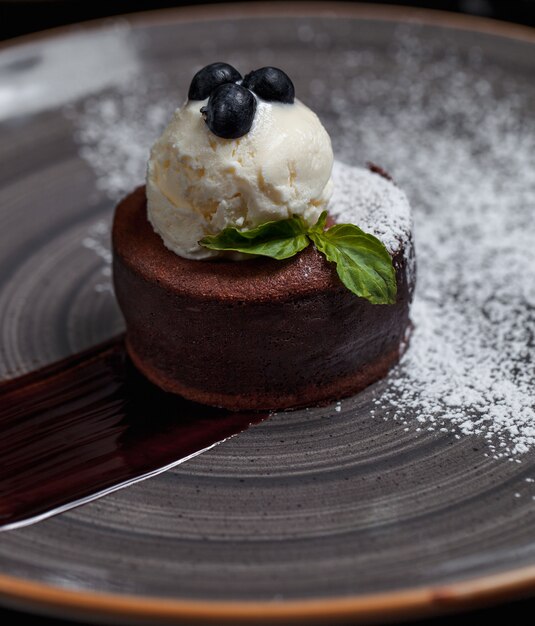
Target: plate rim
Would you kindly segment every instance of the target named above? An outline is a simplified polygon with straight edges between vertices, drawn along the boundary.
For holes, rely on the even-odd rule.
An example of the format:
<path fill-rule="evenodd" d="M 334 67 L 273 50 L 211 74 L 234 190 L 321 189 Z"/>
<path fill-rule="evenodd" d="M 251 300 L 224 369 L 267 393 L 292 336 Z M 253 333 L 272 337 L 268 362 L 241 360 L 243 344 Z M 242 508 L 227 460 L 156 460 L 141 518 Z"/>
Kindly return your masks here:
<path fill-rule="evenodd" d="M 239 19 L 266 17 L 317 17 L 346 18 L 351 17 L 364 20 L 399 22 L 417 25 L 434 26 L 485 34 L 522 41 L 535 44 L 535 27 L 505 21 L 492 18 L 451 12 L 445 10 L 422 8 L 399 5 L 359 3 L 351 4 L 338 0 L 311 0 L 304 2 L 293 0 L 279 4 L 274 4 L 268 0 L 237 0 L 222 4 L 214 4 L 190 5 L 126 13 L 59 26 L 9 38 L 0 42 L 0 53 L 7 49 L 25 45 L 30 45 L 42 40 L 114 26 L 122 22 L 131 26 L 150 25 L 162 25 L 170 22 L 207 21 L 232 18 Z"/>
<path fill-rule="evenodd" d="M 76 591 L 0 574 L 0 598 L 13 608 L 66 616 L 81 615 L 99 618 L 127 618 L 139 623 L 159 624 L 172 622 L 176 624 L 208 623 L 221 625 L 250 623 L 252 619 L 261 620 L 262 624 L 314 624 L 327 623 L 331 625 L 351 619 L 353 624 L 374 623 L 416 617 L 427 617 L 491 605 L 500 601 L 526 596 L 535 589 L 535 565 L 515 570 L 447 584 L 416 587 L 381 593 L 305 600 L 240 601 L 183 600 L 168 598 L 89 591 Z"/>
<path fill-rule="evenodd" d="M 232 601 L 192 600 L 69 589 L 0 573 L 0 599 L 5 606 L 55 615 L 81 615 L 87 617 L 131 619 L 137 621 L 187 623 L 202 621 L 212 623 L 243 623 L 257 619 L 265 623 L 321 623 L 351 619 L 356 623 L 366 623 L 392 619 L 443 614 L 486 605 L 535 593 L 535 565 L 478 577 L 469 577 L 453 583 L 412 587 L 386 592 L 315 599 L 264 601 Z M 350 4 L 324 1 L 273 3 L 262 1 L 177 7 L 112 16 L 58 27 L 8 39 L 0 44 L 0 52 L 50 39 L 114 26 L 121 22 L 134 26 L 205 21 L 229 18 L 240 19 L 256 17 L 330 17 L 417 24 L 481 33 L 535 44 L 535 28 L 484 17 L 451 13 L 444 11 L 392 5 Z"/>

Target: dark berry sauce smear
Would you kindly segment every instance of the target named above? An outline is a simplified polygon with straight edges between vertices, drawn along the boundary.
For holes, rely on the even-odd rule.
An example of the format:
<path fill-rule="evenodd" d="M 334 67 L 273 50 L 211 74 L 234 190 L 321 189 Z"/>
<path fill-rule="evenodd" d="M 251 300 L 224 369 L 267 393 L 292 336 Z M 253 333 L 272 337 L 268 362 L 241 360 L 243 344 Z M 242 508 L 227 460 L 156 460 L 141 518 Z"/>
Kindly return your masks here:
<path fill-rule="evenodd" d="M 267 417 L 258 413 L 233 413 L 192 403 L 158 389 L 137 372 L 126 355 L 123 338 L 117 339 L 30 374 L 0 384 L 0 529 L 16 528 L 66 510 L 179 464 Z"/>

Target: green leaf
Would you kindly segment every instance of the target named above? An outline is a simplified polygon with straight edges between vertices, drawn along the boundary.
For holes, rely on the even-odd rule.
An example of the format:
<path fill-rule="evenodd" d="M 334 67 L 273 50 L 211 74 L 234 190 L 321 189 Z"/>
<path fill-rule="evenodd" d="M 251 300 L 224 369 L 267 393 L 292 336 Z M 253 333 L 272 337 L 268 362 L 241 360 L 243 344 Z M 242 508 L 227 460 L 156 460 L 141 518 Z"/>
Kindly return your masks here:
<path fill-rule="evenodd" d="M 239 230 L 233 227 L 228 227 L 216 235 L 203 238 L 199 243 L 203 246 L 210 249 L 224 251 L 224 250 L 241 252 L 246 254 L 266 256 L 280 260 L 291 257 L 308 246 L 310 241 L 307 235 L 307 227 L 301 218 L 295 216 L 284 220 L 268 222 L 250 230 Z"/>
<path fill-rule="evenodd" d="M 374 304 L 393 304 L 396 300 L 397 285 L 395 273 L 391 257 L 383 244 L 374 236 L 366 233 L 356 226 L 351 224 L 339 224 L 323 232 L 314 228 L 309 234 L 319 251 L 323 253 L 328 260 L 335 263 L 338 275 L 345 286 L 356 295 L 365 298 Z"/>
<path fill-rule="evenodd" d="M 327 211 L 323 211 L 320 215 L 317 221 L 312 228 L 311 231 L 323 232 L 324 231 L 327 219 L 328 212 Z"/>

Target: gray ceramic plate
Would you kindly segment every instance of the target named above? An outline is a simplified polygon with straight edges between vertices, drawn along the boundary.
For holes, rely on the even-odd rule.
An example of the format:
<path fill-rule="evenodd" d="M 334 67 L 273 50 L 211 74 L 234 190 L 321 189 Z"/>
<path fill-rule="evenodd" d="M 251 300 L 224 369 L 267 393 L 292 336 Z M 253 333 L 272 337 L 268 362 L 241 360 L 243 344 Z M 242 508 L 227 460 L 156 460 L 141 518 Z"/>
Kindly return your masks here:
<path fill-rule="evenodd" d="M 341 405 L 278 415 L 176 469 L 40 523 L 0 536 L 0 594 L 6 604 L 59 614 L 114 616 L 126 620 L 212 620 L 218 623 L 265 618 L 307 622 L 397 617 L 411 613 L 436 612 L 535 588 L 535 509 L 524 478 L 535 472 L 535 455 L 527 453 L 520 463 L 495 460 L 476 437 L 416 429 L 408 410 L 405 423 L 385 420 L 373 403 L 387 383 L 383 382 Z M 403 63 L 405 92 L 424 94 L 439 87 L 422 74 L 422 50 L 429 50 L 429 64 L 444 61 L 444 51 L 456 51 L 468 82 L 478 79 L 469 59 L 478 54 L 498 100 L 504 77 L 533 91 L 534 34 L 529 30 L 477 20 L 392 9 L 299 4 L 285 7 L 241 7 L 164 12 L 56 32 L 5 46 L 0 53 L 0 374 L 7 378 L 81 349 L 117 333 L 123 325 L 108 284 L 104 233 L 117 195 L 142 176 L 138 166 L 169 109 L 183 97 L 192 68 L 222 57 L 247 68 L 269 63 L 286 68 L 295 79 L 298 93 L 320 112 L 345 160 L 380 160 L 396 171 L 396 154 L 382 154 L 380 128 L 348 138 L 337 114 L 337 100 L 346 98 L 352 76 L 361 76 L 362 93 L 351 115 L 387 111 Z M 401 181 L 418 205 L 418 186 L 405 174 Z M 124 153 L 105 143 L 107 131 L 112 145 L 123 132 Z"/>

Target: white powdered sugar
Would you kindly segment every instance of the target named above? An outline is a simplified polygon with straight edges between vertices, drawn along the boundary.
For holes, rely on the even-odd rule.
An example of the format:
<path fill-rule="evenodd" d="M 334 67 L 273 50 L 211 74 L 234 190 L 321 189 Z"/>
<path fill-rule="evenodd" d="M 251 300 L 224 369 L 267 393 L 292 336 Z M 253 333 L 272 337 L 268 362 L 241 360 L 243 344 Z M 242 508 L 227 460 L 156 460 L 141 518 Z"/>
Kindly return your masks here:
<path fill-rule="evenodd" d="M 153 104 L 147 101 L 148 93 L 137 84 L 138 91 L 134 93 L 116 93 L 86 101 L 82 116 L 75 110 L 67 111 L 77 126 L 75 137 L 80 146 L 79 155 L 90 164 L 97 177 L 97 187 L 113 200 L 117 200 L 144 182 L 148 157 L 152 145 L 171 116 L 177 104 L 170 101 Z"/>
<path fill-rule="evenodd" d="M 402 243 L 405 247 L 409 244 L 412 227 L 412 217 L 409 203 L 404 192 L 382 176 L 367 169 L 350 166 L 339 161 L 335 161 L 332 174 L 334 189 L 329 211 L 334 219 L 339 223 L 354 223 L 364 230 L 378 237 L 391 253 L 396 252 Z"/>
<path fill-rule="evenodd" d="M 343 131 L 338 136 L 339 151 L 351 154 L 351 142 L 359 141 L 359 149 L 388 169 L 409 195 L 414 209 L 418 283 L 411 315 L 415 327 L 410 346 L 400 366 L 389 376 L 387 389 L 375 402 L 389 411 L 390 417 L 410 425 L 416 419 L 422 430 L 437 429 L 484 437 L 495 457 L 514 457 L 535 448 L 535 380 L 533 359 L 535 342 L 535 119 L 529 115 L 530 99 L 520 78 L 516 85 L 510 77 L 487 65 L 476 50 L 464 58 L 451 49 L 444 54 L 444 44 L 423 48 L 409 30 L 393 52 L 398 64 L 380 108 L 375 105 L 385 86 L 378 80 L 354 79 L 347 99 L 331 98 Z M 505 98 L 493 91 L 501 87 L 509 95 Z"/>
<path fill-rule="evenodd" d="M 97 292 L 109 292 L 113 293 L 113 287 L 110 279 L 112 274 L 111 268 L 112 258 L 111 250 L 109 245 L 110 229 L 109 224 L 103 220 L 99 220 L 90 227 L 89 231 L 82 241 L 82 245 L 93 253 L 103 261 L 103 266 L 100 271 L 102 279 L 94 285 Z"/>
<path fill-rule="evenodd" d="M 329 71 L 317 72 L 309 93 L 318 94 L 318 102 L 310 101 L 326 122 L 338 161 L 362 166 L 368 159 L 382 166 L 393 175 L 399 189 L 374 174 L 364 173 L 360 182 L 344 174 L 345 164 L 335 166 L 337 189 L 334 205 L 338 221 L 352 221 L 378 235 L 392 251 L 397 240 L 404 239 L 410 228 L 402 188 L 408 195 L 414 211 L 418 282 L 411 315 L 415 326 L 408 351 L 376 395 L 375 404 L 408 428 L 477 436 L 488 442 L 488 454 L 518 460 L 535 446 L 535 121 L 533 114 L 535 84 L 486 60 L 478 48 L 461 54 L 450 40 L 425 43 L 417 26 L 402 28 L 387 55 L 374 49 L 338 51 L 336 62 L 329 56 Z M 148 150 L 176 105 L 160 90 L 133 91 L 92 99 L 75 115 L 81 154 L 94 168 L 100 189 L 114 200 L 143 181 Z M 391 213 L 380 223 L 360 223 L 350 215 L 366 215 L 361 203 L 376 202 L 380 213 L 382 193 L 387 194 Z M 327 74 L 336 88 L 321 81 Z"/>

